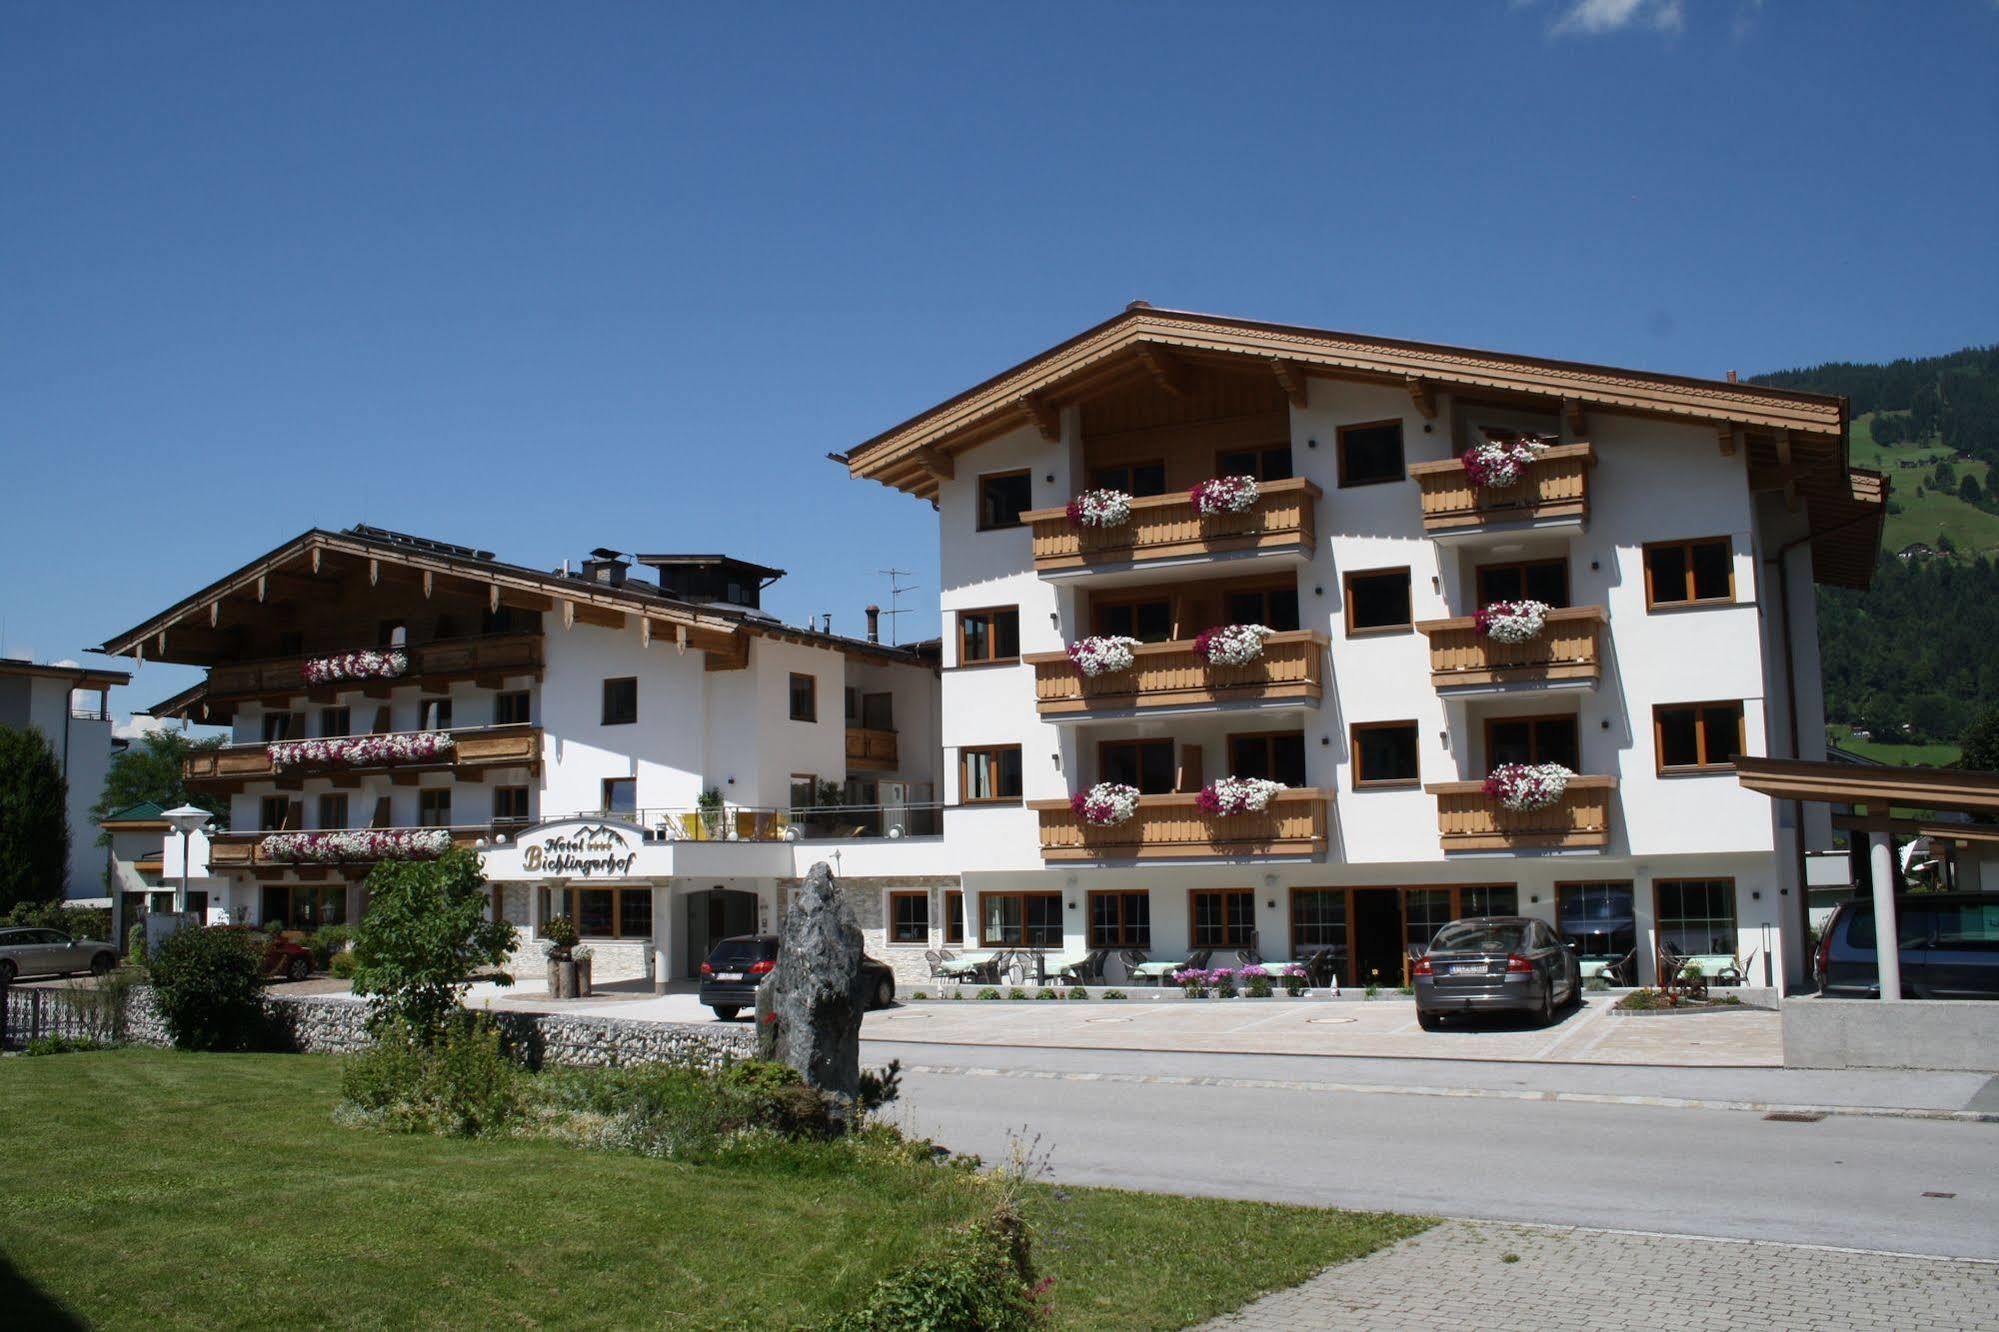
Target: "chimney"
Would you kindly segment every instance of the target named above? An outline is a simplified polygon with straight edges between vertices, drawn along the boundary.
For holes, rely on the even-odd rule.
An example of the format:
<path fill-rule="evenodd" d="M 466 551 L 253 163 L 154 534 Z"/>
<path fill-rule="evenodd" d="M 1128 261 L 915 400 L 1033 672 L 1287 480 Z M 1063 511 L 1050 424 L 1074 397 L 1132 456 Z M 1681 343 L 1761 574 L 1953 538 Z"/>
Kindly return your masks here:
<path fill-rule="evenodd" d="M 879 623 L 880 609 L 878 605 L 872 604 L 866 606 L 864 612 L 866 619 L 866 637 L 868 642 L 873 643 L 879 642 Z"/>
<path fill-rule="evenodd" d="M 1732 384 L 1739 382 L 1737 372 L 1732 369 L 1727 372 L 1727 382 Z"/>
<path fill-rule="evenodd" d="M 629 565 L 620 552 L 598 547 L 591 552 L 591 557 L 583 562 L 583 575 L 586 580 L 614 587 L 623 586 Z"/>
<path fill-rule="evenodd" d="M 832 618 L 830 612 L 822 612 L 822 632 L 830 635 L 832 632 Z"/>

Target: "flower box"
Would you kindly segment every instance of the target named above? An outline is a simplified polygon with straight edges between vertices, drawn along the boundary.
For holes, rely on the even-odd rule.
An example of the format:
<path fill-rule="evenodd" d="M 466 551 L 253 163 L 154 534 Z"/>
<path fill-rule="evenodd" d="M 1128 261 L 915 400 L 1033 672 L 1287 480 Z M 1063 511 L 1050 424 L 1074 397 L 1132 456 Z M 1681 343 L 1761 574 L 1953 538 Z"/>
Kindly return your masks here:
<path fill-rule="evenodd" d="M 1273 797 L 1287 788 L 1282 783 L 1258 778 L 1239 778 L 1231 776 L 1220 778 L 1206 786 L 1196 797 L 1196 807 L 1211 817 L 1264 812 Z"/>
<path fill-rule="evenodd" d="M 452 844 L 450 832 L 442 828 L 413 829 L 363 829 L 270 833 L 258 845 L 258 859 L 272 863 L 329 864 L 387 859 L 434 859 L 448 851 Z"/>
<path fill-rule="evenodd" d="M 1524 812 L 1550 808 L 1560 801 L 1575 773 L 1562 764 L 1504 764 L 1492 770 L 1483 783 L 1484 792 L 1509 811 Z"/>
<path fill-rule="evenodd" d="M 265 748 L 271 767 L 278 772 L 297 767 L 374 767 L 438 761 L 448 756 L 454 747 L 453 736 L 444 732 L 412 732 L 274 742 Z"/>
<path fill-rule="evenodd" d="M 1255 504 L 1261 492 L 1257 480 L 1249 475 L 1209 479 L 1191 487 L 1189 497 L 1198 514 L 1206 515 L 1247 513 Z"/>
<path fill-rule="evenodd" d="M 1212 665 L 1229 666 L 1244 665 L 1262 656 L 1266 641 L 1277 631 L 1259 624 L 1237 624 L 1203 630 L 1193 641 L 1192 650 L 1196 656 Z"/>
<path fill-rule="evenodd" d="M 1504 489 L 1518 483 L 1525 471 L 1553 443 L 1535 436 L 1519 436 L 1505 439 L 1489 438 L 1467 450 L 1462 459 L 1468 477 L 1474 486 L 1480 489 Z"/>
<path fill-rule="evenodd" d="M 409 657 L 403 650 L 394 648 L 380 651 L 365 650 L 308 659 L 302 663 L 301 671 L 306 684 L 315 686 L 351 680 L 390 679 L 401 677 L 409 669 Z"/>
<path fill-rule="evenodd" d="M 1067 504 L 1067 514 L 1070 522 L 1077 527 L 1110 528 L 1122 526 L 1130 520 L 1132 496 L 1122 491 L 1107 488 L 1087 490 L 1079 494 Z"/>
<path fill-rule="evenodd" d="M 1500 643 L 1513 644 L 1525 643 L 1540 637 L 1544 632 L 1550 605 L 1536 600 L 1497 601 L 1477 611 L 1474 618 L 1479 632 L 1485 637 Z"/>
<path fill-rule="evenodd" d="M 1140 793 L 1137 788 L 1125 784 L 1104 782 L 1096 784 L 1087 790 L 1073 794 L 1070 803 L 1074 814 L 1085 823 L 1097 827 L 1113 827 L 1129 821 L 1136 812 Z"/>
<path fill-rule="evenodd" d="M 1104 675 L 1124 672 L 1131 668 L 1135 659 L 1133 650 L 1139 646 L 1139 639 L 1122 636 L 1090 636 L 1071 644 L 1067 647 L 1067 655 L 1082 675 L 1093 678 Z"/>

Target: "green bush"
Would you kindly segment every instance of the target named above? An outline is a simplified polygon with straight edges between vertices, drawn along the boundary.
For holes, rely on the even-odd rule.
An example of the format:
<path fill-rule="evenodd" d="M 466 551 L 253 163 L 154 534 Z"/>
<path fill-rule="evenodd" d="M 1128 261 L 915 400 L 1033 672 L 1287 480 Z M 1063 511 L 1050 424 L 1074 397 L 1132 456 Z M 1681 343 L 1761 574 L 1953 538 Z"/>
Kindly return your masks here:
<path fill-rule="evenodd" d="M 359 965 L 359 960 L 355 952 L 351 949 L 334 954 L 331 958 L 327 968 L 331 976 L 340 979 L 351 979 L 355 974 Z"/>
<path fill-rule="evenodd" d="M 1039 989 L 1034 996 L 1036 1000 L 1057 1000 L 1061 997 L 1056 990 L 1044 987 Z"/>
<path fill-rule="evenodd" d="M 432 862 L 387 860 L 378 863 L 365 880 L 370 904 L 358 934 L 354 992 L 371 998 L 370 1030 L 407 1026 L 418 1036 L 442 1036 L 459 1014 L 462 996 L 476 971 L 505 961 L 516 938 L 512 925 L 488 919 L 491 897 L 477 858 L 468 851 L 453 849 Z"/>
<path fill-rule="evenodd" d="M 966 997 L 961 987 L 951 992 L 950 998 L 955 1001 L 963 1001 Z"/>
<path fill-rule="evenodd" d="M 305 945 L 311 952 L 315 969 L 322 971 L 330 970 L 334 958 L 345 953 L 356 936 L 355 928 L 344 925 L 328 925 L 320 928 L 306 939 Z"/>
<path fill-rule="evenodd" d="M 1101 997 L 1104 1000 L 1126 1000 L 1128 997 L 1124 991 L 1115 988 L 1105 990 Z"/>
<path fill-rule="evenodd" d="M 879 1281 L 864 1307 L 829 1324 L 829 1332 L 1024 1332 L 1045 1325 L 1045 1312 L 1038 1300 L 1046 1286 L 1036 1283 L 1026 1225 L 1012 1205 L 1002 1205 L 989 1217 L 955 1229 L 937 1254 Z"/>
<path fill-rule="evenodd" d="M 1273 992 L 1271 979 L 1267 976 L 1251 976 L 1244 979 L 1243 992 L 1246 997 L 1257 998 L 1270 998 Z"/>
<path fill-rule="evenodd" d="M 1028 993 L 1024 988 L 1018 987 L 1011 987 L 1008 992 L 1007 999 L 1019 1001 L 1026 1000 L 1030 997 Z"/>
<path fill-rule="evenodd" d="M 1085 1001 L 1089 999 L 1089 994 L 1085 987 L 1078 985 L 1070 988 L 1065 995 L 1066 999 L 1073 1001 Z"/>
<path fill-rule="evenodd" d="M 146 940 L 145 925 L 137 922 L 128 929 L 126 939 L 126 960 L 133 965 L 143 965 L 146 960 Z"/>
<path fill-rule="evenodd" d="M 565 915 L 555 915 L 544 922 L 540 930 L 540 937 L 554 949 L 565 950 L 573 948 L 580 941 L 580 936 L 572 921 Z"/>
<path fill-rule="evenodd" d="M 111 911 L 107 908 L 74 907 L 59 900 L 48 902 L 19 902 L 0 921 L 10 927 L 53 929 L 69 935 L 73 938 L 110 941 L 113 924 Z"/>
<path fill-rule="evenodd" d="M 998 1000 L 1002 998 L 1001 994 L 997 989 L 990 987 L 985 987 L 978 992 L 977 998 L 981 1000 Z"/>
<path fill-rule="evenodd" d="M 430 1032 L 399 1023 L 382 1025 L 373 1046 L 348 1060 L 342 1072 L 342 1094 L 349 1109 L 394 1131 L 468 1137 L 504 1132 L 520 1121 L 527 1110 L 527 1072 L 503 1051 L 499 1030 L 487 1019 L 467 1016 Z"/>
<path fill-rule="evenodd" d="M 234 927 L 187 927 L 168 936 L 155 951 L 150 964 L 155 1002 L 175 1047 L 194 1050 L 244 1050 L 261 1044 L 266 1026 L 261 996 L 263 947 L 261 937 Z"/>
<path fill-rule="evenodd" d="M 930 997 L 927 992 L 923 990 L 915 990 L 909 996 L 912 1001 L 919 1001 L 926 1000 Z"/>
<path fill-rule="evenodd" d="M 1616 1007 L 1628 1010 L 1647 1010 L 1658 1006 L 1658 994 L 1650 988 L 1641 987 L 1633 990 L 1618 1000 Z"/>
<path fill-rule="evenodd" d="M 93 1051 L 108 1048 L 97 1040 L 87 1037 L 53 1035 L 31 1039 L 25 1046 L 24 1053 L 29 1056 L 42 1056 Z"/>

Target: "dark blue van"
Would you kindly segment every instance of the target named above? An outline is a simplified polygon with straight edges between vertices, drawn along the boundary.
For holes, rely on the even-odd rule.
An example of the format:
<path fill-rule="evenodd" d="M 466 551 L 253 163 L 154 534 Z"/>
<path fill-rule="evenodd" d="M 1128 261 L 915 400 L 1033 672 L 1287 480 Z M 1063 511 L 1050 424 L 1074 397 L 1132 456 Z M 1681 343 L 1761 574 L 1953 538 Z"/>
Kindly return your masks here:
<path fill-rule="evenodd" d="M 1901 896 L 1896 899 L 1902 992 L 1905 997 L 1947 999 L 1999 999 L 1999 894 L 1937 893 Z M 1817 975 L 1822 994 L 1852 997 L 1879 997 L 1875 911 L 1871 898 L 1843 902 L 1828 923 L 1817 954 Z"/>

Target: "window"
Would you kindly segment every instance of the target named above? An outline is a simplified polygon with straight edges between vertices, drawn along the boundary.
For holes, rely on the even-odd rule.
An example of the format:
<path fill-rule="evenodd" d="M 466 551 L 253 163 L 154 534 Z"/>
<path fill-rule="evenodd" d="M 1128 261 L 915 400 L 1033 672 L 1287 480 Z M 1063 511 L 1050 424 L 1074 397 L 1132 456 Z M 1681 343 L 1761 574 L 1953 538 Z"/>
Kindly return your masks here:
<path fill-rule="evenodd" d="M 1557 883 L 1557 931 L 1564 941 L 1575 946 L 1579 957 L 1590 960 L 1617 961 L 1634 952 L 1637 942 L 1635 925 L 1633 885 L 1628 880 Z"/>
<path fill-rule="evenodd" d="M 1289 585 L 1230 591 L 1225 598 L 1226 623 L 1241 624 L 1260 624 L 1281 632 L 1292 631 L 1300 628 L 1298 590 L 1295 583 Z"/>
<path fill-rule="evenodd" d="M 383 620 L 378 623 L 378 647 L 401 647 L 407 643 L 407 628 L 403 621 L 397 620 Z"/>
<path fill-rule="evenodd" d="M 1380 630 L 1406 630 L 1412 627 L 1411 590 L 1409 568 L 1349 572 L 1345 577 L 1346 630 L 1349 635 Z"/>
<path fill-rule="evenodd" d="M 1230 736 L 1228 741 L 1229 775 L 1241 778 L 1258 778 L 1276 781 L 1293 788 L 1306 785 L 1304 736 L 1300 731 Z"/>
<path fill-rule="evenodd" d="M 592 938 L 630 938 L 649 937 L 652 932 L 653 892 L 652 888 L 578 888 L 566 891 L 569 918 L 581 936 Z M 557 889 L 555 900 L 559 905 L 566 894 Z"/>
<path fill-rule="evenodd" d="M 1103 466 L 1090 469 L 1090 484 L 1092 488 L 1121 490 L 1135 497 L 1164 494 L 1166 487 L 1166 470 L 1163 461 L 1148 461 Z"/>
<path fill-rule="evenodd" d="M 345 707 L 321 709 L 319 713 L 319 734 L 323 737 L 337 737 L 351 735 L 351 711 Z"/>
<path fill-rule="evenodd" d="M 1556 763 L 1575 771 L 1580 769 L 1578 720 L 1574 715 L 1488 719 L 1486 726 L 1487 762 L 1488 770 L 1504 764 L 1527 764 Z"/>
<path fill-rule="evenodd" d="M 1260 481 L 1272 481 L 1288 479 L 1293 476 L 1292 453 L 1290 444 L 1253 449 L 1231 450 L 1219 453 L 1217 457 L 1217 475 L 1221 477 L 1251 476 Z"/>
<path fill-rule="evenodd" d="M 530 720 L 530 693 L 525 690 L 500 692 L 495 696 L 494 721 L 496 725 L 528 724 Z"/>
<path fill-rule="evenodd" d="M 1172 739 L 1107 741 L 1099 744 L 1099 780 L 1134 786 L 1143 794 L 1162 794 L 1174 791 L 1176 777 Z"/>
<path fill-rule="evenodd" d="M 348 827 L 348 797 L 343 793 L 320 794 L 317 801 L 317 828 L 330 830 Z"/>
<path fill-rule="evenodd" d="M 930 897 L 927 891 L 913 892 L 893 892 L 889 894 L 889 941 L 893 943 L 907 943 L 924 944 L 928 942 L 930 926 L 929 917 Z"/>
<path fill-rule="evenodd" d="M 861 724 L 869 730 L 894 731 L 893 706 L 893 694 L 886 692 L 865 694 L 861 701 Z"/>
<path fill-rule="evenodd" d="M 981 944 L 988 947 L 1060 948 L 1063 940 L 1062 918 L 1063 902 L 1060 893 L 981 893 Z"/>
<path fill-rule="evenodd" d="M 1418 784 L 1419 779 L 1418 746 L 1418 725 L 1413 721 L 1354 724 L 1351 730 L 1351 751 L 1353 767 L 1353 783 L 1356 787 Z"/>
<path fill-rule="evenodd" d="M 630 815 L 636 812 L 636 780 L 633 776 L 604 779 L 601 785 L 602 808 L 605 813 Z"/>
<path fill-rule="evenodd" d="M 1088 947 L 1095 949 L 1123 948 L 1149 950 L 1151 946 L 1150 931 L 1149 892 L 1090 892 L 1087 896 L 1088 912 Z"/>
<path fill-rule="evenodd" d="M 426 698 L 419 701 L 419 729 L 427 731 L 450 729 L 453 723 L 452 716 L 452 700 L 448 698 Z"/>
<path fill-rule="evenodd" d="M 274 831 L 285 830 L 291 827 L 290 809 L 292 804 L 287 796 L 263 796 L 259 802 L 259 831 Z"/>
<path fill-rule="evenodd" d="M 1516 885 L 1473 885 L 1459 889 L 1459 901 L 1455 915 L 1460 917 L 1512 916 L 1518 914 L 1518 891 Z"/>
<path fill-rule="evenodd" d="M 1017 608 L 1009 607 L 959 612 L 959 665 L 975 665 L 1017 660 L 1019 654 L 1019 614 Z"/>
<path fill-rule="evenodd" d="M 1656 758 L 1658 771 L 1664 773 L 1676 771 L 1726 770 L 1743 748 L 1744 710 L 1739 701 L 1654 706 Z"/>
<path fill-rule="evenodd" d="M 1132 637 L 1142 642 L 1163 642 L 1173 638 L 1174 622 L 1170 599 L 1163 597 L 1127 600 L 1092 600 L 1093 621 L 1097 635 Z"/>
<path fill-rule="evenodd" d="M 303 729 L 295 724 L 296 720 L 293 714 L 285 712 L 266 712 L 262 719 L 263 738 L 266 743 L 289 740 L 300 737 Z"/>
<path fill-rule="evenodd" d="M 1734 601 L 1732 554 L 1728 537 L 1648 544 L 1643 548 L 1648 608 L 1727 603 Z"/>
<path fill-rule="evenodd" d="M 791 720 L 810 723 L 817 721 L 816 694 L 816 677 L 808 674 L 794 672 L 789 674 L 789 715 Z"/>
<path fill-rule="evenodd" d="M 1480 609 L 1499 601 L 1536 600 L 1553 607 L 1569 606 L 1568 568 L 1566 559 L 1482 565 L 1477 570 L 1477 602 Z"/>
<path fill-rule="evenodd" d="M 1346 487 L 1401 481 L 1405 477 L 1401 421 L 1397 420 L 1343 427 L 1338 430 L 1337 455 L 1339 486 Z"/>
<path fill-rule="evenodd" d="M 1661 880 L 1654 885 L 1659 940 L 1683 955 L 1734 954 L 1738 946 L 1735 921 L 1735 886 L 1732 878 L 1709 879 Z"/>
<path fill-rule="evenodd" d="M 504 786 L 493 789 L 493 817 L 496 822 L 526 822 L 529 818 L 529 789 L 525 786 Z"/>
<path fill-rule="evenodd" d="M 947 890 L 944 895 L 945 915 L 942 934 L 944 945 L 964 945 L 964 893 L 960 890 Z"/>
<path fill-rule="evenodd" d="M 1291 895 L 1291 943 L 1294 957 L 1306 949 L 1335 948 L 1344 952 L 1347 944 L 1347 926 L 1346 893 L 1344 889 L 1294 889 Z"/>
<path fill-rule="evenodd" d="M 790 775 L 790 803 L 793 812 L 812 810 L 816 805 L 817 779 L 815 774 L 799 774 L 795 773 Z"/>
<path fill-rule="evenodd" d="M 978 528 L 983 531 L 1021 526 L 1021 514 L 1031 506 L 1031 476 L 1027 470 L 983 476 L 979 478 Z"/>
<path fill-rule="evenodd" d="M 323 926 L 346 923 L 346 887 L 342 884 L 300 884 L 296 885 L 265 885 L 260 892 L 260 922 L 269 925 L 281 923 L 293 929 L 313 930 Z"/>
<path fill-rule="evenodd" d="M 1022 794 L 1021 751 L 1019 745 L 964 748 L 960 753 L 960 802 L 968 804 L 1019 800 Z"/>
<path fill-rule="evenodd" d="M 1247 889 L 1193 890 L 1190 895 L 1191 943 L 1195 948 L 1246 947 L 1252 944 L 1255 932 L 1254 909 L 1254 893 Z"/>
<path fill-rule="evenodd" d="M 448 827 L 451 823 L 451 787 L 431 787 L 420 789 L 418 793 L 418 825 L 425 827 Z"/>
<path fill-rule="evenodd" d="M 1433 889 L 1407 889 L 1404 894 L 1405 943 L 1427 949 L 1437 932 L 1453 919 L 1453 891 L 1447 888 Z"/>
<path fill-rule="evenodd" d="M 638 718 L 637 681 L 635 677 L 606 678 L 602 683 L 601 725 L 635 724 Z"/>

